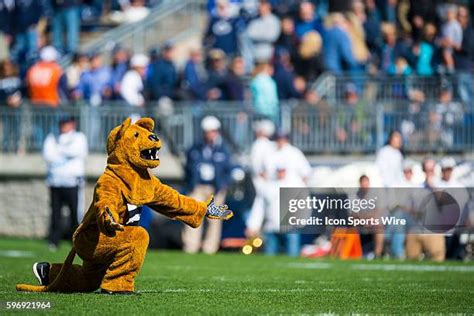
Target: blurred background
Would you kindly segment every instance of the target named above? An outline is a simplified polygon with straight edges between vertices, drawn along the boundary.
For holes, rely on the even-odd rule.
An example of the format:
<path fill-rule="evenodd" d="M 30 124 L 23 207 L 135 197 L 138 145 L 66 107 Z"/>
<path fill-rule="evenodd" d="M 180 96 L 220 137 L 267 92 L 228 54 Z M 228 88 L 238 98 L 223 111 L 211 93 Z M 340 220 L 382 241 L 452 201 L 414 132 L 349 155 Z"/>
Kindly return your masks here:
<path fill-rule="evenodd" d="M 51 251 L 57 250 L 60 238 L 68 238 L 90 203 L 96 178 L 103 172 L 106 160 L 105 141 L 110 130 L 127 118 L 152 117 L 164 146 L 160 152 L 161 166 L 154 171 L 161 180 L 203 201 L 211 193 L 236 212 L 233 220 L 223 223 L 207 222 L 201 230 L 192 230 L 144 209 L 141 223 L 150 233 L 152 247 L 211 253 L 222 251 L 262 252 L 270 255 L 282 252 L 292 256 L 389 257 L 402 259 L 465 260 L 472 259 L 472 197 L 474 157 L 474 40 L 472 19 L 473 1 L 383 0 L 188 0 L 30 1 L 0 0 L 0 236 L 46 239 Z M 409 232 L 351 232 L 360 251 L 345 255 L 335 251 L 333 230 L 322 236 L 278 233 L 278 187 L 306 185 L 316 187 L 386 187 L 465 188 L 468 195 L 460 219 L 461 233 L 420 236 Z M 404 219 L 410 216 L 406 208 L 383 210 Z M 339 237 L 349 232 L 338 231 Z"/>

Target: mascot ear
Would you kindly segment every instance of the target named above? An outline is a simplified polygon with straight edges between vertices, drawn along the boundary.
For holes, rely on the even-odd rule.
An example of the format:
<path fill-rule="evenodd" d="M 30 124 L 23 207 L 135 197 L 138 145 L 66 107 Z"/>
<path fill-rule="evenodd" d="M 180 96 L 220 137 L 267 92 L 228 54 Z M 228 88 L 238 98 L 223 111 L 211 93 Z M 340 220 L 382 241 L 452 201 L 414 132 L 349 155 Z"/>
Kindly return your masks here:
<path fill-rule="evenodd" d="M 126 130 L 131 124 L 131 120 L 132 119 L 128 118 L 120 125 L 115 127 L 110 133 L 107 140 L 107 152 L 109 156 L 115 148 L 118 140 L 122 137 Z"/>
<path fill-rule="evenodd" d="M 124 120 L 120 127 L 120 129 L 116 137 L 116 141 L 117 140 L 121 138 L 122 138 L 126 130 L 130 127 L 131 123 L 131 118 L 126 118 L 128 119 Z"/>
<path fill-rule="evenodd" d="M 151 132 L 153 132 L 154 126 L 154 121 L 150 118 L 140 118 L 135 124 L 146 129 Z"/>

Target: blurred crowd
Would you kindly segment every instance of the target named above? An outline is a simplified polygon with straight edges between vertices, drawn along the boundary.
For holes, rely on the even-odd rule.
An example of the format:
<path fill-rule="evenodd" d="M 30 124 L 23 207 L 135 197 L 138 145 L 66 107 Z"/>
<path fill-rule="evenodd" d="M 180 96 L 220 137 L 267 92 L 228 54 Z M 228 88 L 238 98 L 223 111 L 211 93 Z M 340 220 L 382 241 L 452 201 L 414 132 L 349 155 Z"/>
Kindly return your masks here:
<path fill-rule="evenodd" d="M 174 100 L 210 100 L 233 101 L 252 100 L 255 111 L 277 121 L 279 100 L 302 99 L 314 104 L 319 98 L 310 86 L 325 70 L 337 74 L 369 74 L 405 76 L 413 74 L 424 76 L 456 74 L 459 98 L 469 103 L 472 93 L 471 71 L 474 54 L 470 14 L 473 8 L 469 1 L 452 3 L 448 1 L 356 0 L 351 1 L 305 0 L 284 1 L 272 0 L 253 1 L 217 0 L 208 2 L 208 25 L 203 36 L 202 46 L 190 50 L 188 62 L 178 68 L 173 42 L 165 42 L 145 55 L 136 54 L 118 45 L 112 51 L 112 64 L 105 64 L 99 52 L 78 53 L 81 1 L 43 1 L 0 1 L 0 39 L 2 48 L 11 48 L 3 52 L 0 70 L 0 103 L 15 107 L 19 104 L 21 97 L 28 97 L 32 103 L 56 107 L 60 103 L 83 100 L 95 106 L 106 100 L 121 100 L 132 106 L 143 106 L 145 102 L 168 98 Z M 62 53 L 75 53 L 73 64 L 63 70 L 57 63 Z M 146 1 L 118 1 L 118 6 L 125 8 L 143 7 Z M 50 19 L 51 41 L 45 35 L 45 17 Z"/>

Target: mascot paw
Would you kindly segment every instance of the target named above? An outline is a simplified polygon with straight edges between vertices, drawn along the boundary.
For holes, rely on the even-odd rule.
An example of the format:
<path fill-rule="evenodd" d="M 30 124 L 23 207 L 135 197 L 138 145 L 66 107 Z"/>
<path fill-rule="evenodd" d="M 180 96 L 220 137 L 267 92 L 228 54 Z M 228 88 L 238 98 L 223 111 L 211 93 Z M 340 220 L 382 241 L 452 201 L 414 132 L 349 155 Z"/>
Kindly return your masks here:
<path fill-rule="evenodd" d="M 211 197 L 208 202 L 207 211 L 206 216 L 211 219 L 227 220 L 231 218 L 233 216 L 233 212 L 232 211 L 228 209 L 227 205 L 216 205 L 214 201 L 214 197 Z"/>
<path fill-rule="evenodd" d="M 105 209 L 101 214 L 98 221 L 99 227 L 102 232 L 108 236 L 113 236 L 115 235 L 115 231 L 123 231 L 124 229 L 123 225 L 119 224 L 115 218 L 115 217 L 111 211 L 108 207 L 105 207 Z"/>

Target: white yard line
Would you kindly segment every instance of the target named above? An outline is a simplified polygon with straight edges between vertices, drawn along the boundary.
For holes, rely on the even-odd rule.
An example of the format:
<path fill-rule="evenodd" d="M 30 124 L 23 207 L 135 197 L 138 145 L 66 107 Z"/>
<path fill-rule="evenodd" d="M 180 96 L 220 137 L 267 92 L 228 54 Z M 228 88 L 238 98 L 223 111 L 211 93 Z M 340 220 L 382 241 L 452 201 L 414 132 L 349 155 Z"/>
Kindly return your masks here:
<path fill-rule="evenodd" d="M 423 272 L 474 272 L 474 266 L 471 265 L 467 266 L 455 266 L 441 265 L 425 264 L 421 265 L 411 264 L 383 264 L 385 263 L 378 264 L 374 263 L 374 264 L 353 263 L 346 266 L 347 267 L 354 270 L 377 271 L 408 271 L 412 272 L 416 271 Z M 291 268 L 312 269 L 330 269 L 336 266 L 336 265 L 330 263 L 316 262 L 312 263 L 308 263 L 294 262 L 286 265 Z"/>
<path fill-rule="evenodd" d="M 30 251 L 11 250 L 0 250 L 0 257 L 19 258 L 29 258 L 34 257 L 35 253 Z"/>

